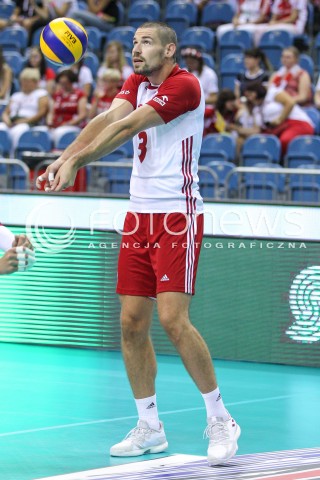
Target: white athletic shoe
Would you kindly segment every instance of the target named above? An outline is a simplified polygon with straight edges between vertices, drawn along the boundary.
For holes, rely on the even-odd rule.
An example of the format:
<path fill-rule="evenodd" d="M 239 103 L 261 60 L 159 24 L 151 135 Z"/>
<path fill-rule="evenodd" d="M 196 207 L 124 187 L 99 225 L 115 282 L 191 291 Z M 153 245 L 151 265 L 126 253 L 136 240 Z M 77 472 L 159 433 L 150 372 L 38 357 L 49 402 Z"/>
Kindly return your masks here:
<path fill-rule="evenodd" d="M 150 453 L 159 453 L 165 451 L 168 446 L 162 422 L 161 421 L 159 430 L 155 430 L 150 428 L 147 422 L 139 419 L 137 426 L 129 432 L 123 441 L 112 446 L 110 450 L 110 456 L 125 457 L 138 456 Z"/>
<path fill-rule="evenodd" d="M 229 414 L 229 418 L 225 420 L 219 417 L 212 417 L 208 418 L 208 424 L 204 433 L 204 437 L 209 438 L 208 457 L 208 464 L 211 466 L 223 464 L 232 458 L 236 453 L 238 449 L 237 441 L 240 435 L 241 431 L 239 426 Z"/>

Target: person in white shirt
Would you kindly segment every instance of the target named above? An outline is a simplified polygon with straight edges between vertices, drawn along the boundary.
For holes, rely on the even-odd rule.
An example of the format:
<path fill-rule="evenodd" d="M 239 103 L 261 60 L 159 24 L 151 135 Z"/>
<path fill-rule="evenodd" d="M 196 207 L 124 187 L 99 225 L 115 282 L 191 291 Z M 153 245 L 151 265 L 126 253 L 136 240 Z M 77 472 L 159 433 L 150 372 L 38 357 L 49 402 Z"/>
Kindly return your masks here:
<path fill-rule="evenodd" d="M 215 104 L 217 99 L 218 89 L 218 78 L 216 73 L 213 69 L 206 65 L 205 65 L 201 51 L 195 48 L 186 48 L 181 51 L 181 57 L 185 60 L 186 66 L 189 72 L 196 76 L 199 80 L 203 89 L 204 93 L 205 99 L 206 104 Z"/>
<path fill-rule="evenodd" d="M 46 90 L 38 88 L 40 77 L 40 73 L 37 69 L 31 68 L 25 68 L 20 74 L 19 81 L 20 79 L 21 90 L 12 95 L 8 104 L 3 113 L 2 118 L 3 122 L 0 125 L 0 130 L 6 130 L 11 138 L 12 142 L 13 153 L 17 146 L 20 136 L 32 126 L 42 125 L 49 110 L 49 96 Z"/>
<path fill-rule="evenodd" d="M 240 428 L 225 408 L 216 380 L 208 347 L 189 319 L 189 307 L 194 288 L 203 230 L 203 202 L 198 185 L 198 161 L 202 142 L 205 101 L 199 80 L 193 75 L 176 64 L 177 37 L 173 29 L 163 23 L 147 22 L 138 28 L 134 37 L 132 54 L 135 73 L 129 77 L 107 111 L 95 117 L 56 161 L 37 180 L 37 188 L 44 186 L 47 192 L 61 191 L 74 183 L 79 168 L 108 154 L 132 138 L 134 146 L 133 168 L 130 185 L 130 203 L 125 222 L 119 256 L 117 292 L 121 298 L 122 350 L 139 417 L 138 424 L 123 441 L 111 447 L 111 456 L 131 456 L 163 452 L 168 446 L 163 424 L 159 419 L 155 390 L 156 360 L 149 332 L 152 319 L 153 301 L 156 297 L 160 322 L 182 358 L 185 366 L 204 398 L 208 423 L 205 434 L 209 438 L 208 463 L 212 465 L 224 463 L 236 454 Z"/>
<path fill-rule="evenodd" d="M 5 251 L 5 254 L 0 259 L 0 275 L 5 274 L 10 274 L 19 271 L 26 271 L 32 268 L 32 267 L 35 262 L 35 255 L 33 247 L 28 237 L 24 234 L 14 235 L 8 228 L 1 224 L 0 225 L 0 250 Z"/>

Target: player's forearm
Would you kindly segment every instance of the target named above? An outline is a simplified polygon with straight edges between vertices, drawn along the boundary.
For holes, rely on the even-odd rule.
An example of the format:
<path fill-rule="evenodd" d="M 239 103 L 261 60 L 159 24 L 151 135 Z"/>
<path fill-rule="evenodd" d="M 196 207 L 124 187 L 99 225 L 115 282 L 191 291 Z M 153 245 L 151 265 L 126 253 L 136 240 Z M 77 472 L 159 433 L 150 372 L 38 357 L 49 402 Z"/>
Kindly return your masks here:
<path fill-rule="evenodd" d="M 94 161 L 98 160 L 103 156 L 107 155 L 130 139 L 135 133 L 132 127 L 122 121 L 111 124 L 107 129 L 102 131 L 86 146 L 77 154 L 70 158 L 71 164 L 78 169 Z"/>

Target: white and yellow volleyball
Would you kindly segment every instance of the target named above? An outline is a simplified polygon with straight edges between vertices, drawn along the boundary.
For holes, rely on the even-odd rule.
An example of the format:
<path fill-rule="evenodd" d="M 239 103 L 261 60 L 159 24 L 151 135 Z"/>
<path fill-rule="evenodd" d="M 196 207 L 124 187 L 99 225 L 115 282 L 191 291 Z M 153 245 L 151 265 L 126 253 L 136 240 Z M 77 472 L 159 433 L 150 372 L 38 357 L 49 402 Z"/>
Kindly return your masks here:
<path fill-rule="evenodd" d="M 80 23 L 70 18 L 58 18 L 53 20 L 42 30 L 40 38 L 40 48 L 45 57 L 51 62 L 57 65 L 66 66 L 70 66 L 80 61 L 86 51 L 88 43 L 88 36 L 86 31 Z"/>

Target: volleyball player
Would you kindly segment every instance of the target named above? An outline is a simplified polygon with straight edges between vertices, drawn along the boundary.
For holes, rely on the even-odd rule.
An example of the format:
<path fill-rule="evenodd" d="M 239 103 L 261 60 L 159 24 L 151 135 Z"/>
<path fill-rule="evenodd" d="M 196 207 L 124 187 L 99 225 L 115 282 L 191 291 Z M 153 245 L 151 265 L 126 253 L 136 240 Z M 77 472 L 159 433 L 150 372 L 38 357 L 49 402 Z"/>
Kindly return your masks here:
<path fill-rule="evenodd" d="M 26 235 L 22 234 L 18 235 L 14 235 L 8 228 L 0 224 L 0 249 L 6 252 L 0 259 L 0 275 L 13 273 L 17 271 L 26 271 L 32 268 L 35 261 L 35 257 L 32 244 Z"/>
<path fill-rule="evenodd" d="M 213 465 L 224 463 L 236 453 L 240 428 L 225 408 L 216 380 L 210 354 L 206 344 L 189 320 L 189 307 L 194 288 L 203 229 L 203 202 L 199 192 L 197 169 L 203 130 L 204 96 L 197 78 L 176 64 L 176 34 L 169 26 L 155 22 L 147 22 L 137 29 L 132 50 L 134 73 L 126 81 L 109 110 L 93 119 L 77 138 L 36 182 L 39 189 L 44 181 L 46 191 L 60 191 L 73 184 L 78 169 L 108 154 L 133 137 L 134 158 L 130 189 L 130 208 L 125 220 L 122 243 L 119 258 L 117 292 L 121 298 L 122 351 L 139 416 L 138 424 L 123 441 L 111 447 L 110 454 L 114 456 L 133 456 L 164 451 L 168 445 L 163 424 L 159 419 L 155 388 L 156 360 L 149 332 L 154 301 L 156 297 L 160 322 L 179 353 L 186 368 L 202 394 L 207 411 L 207 426 L 205 433 L 209 437 L 208 462 Z"/>

